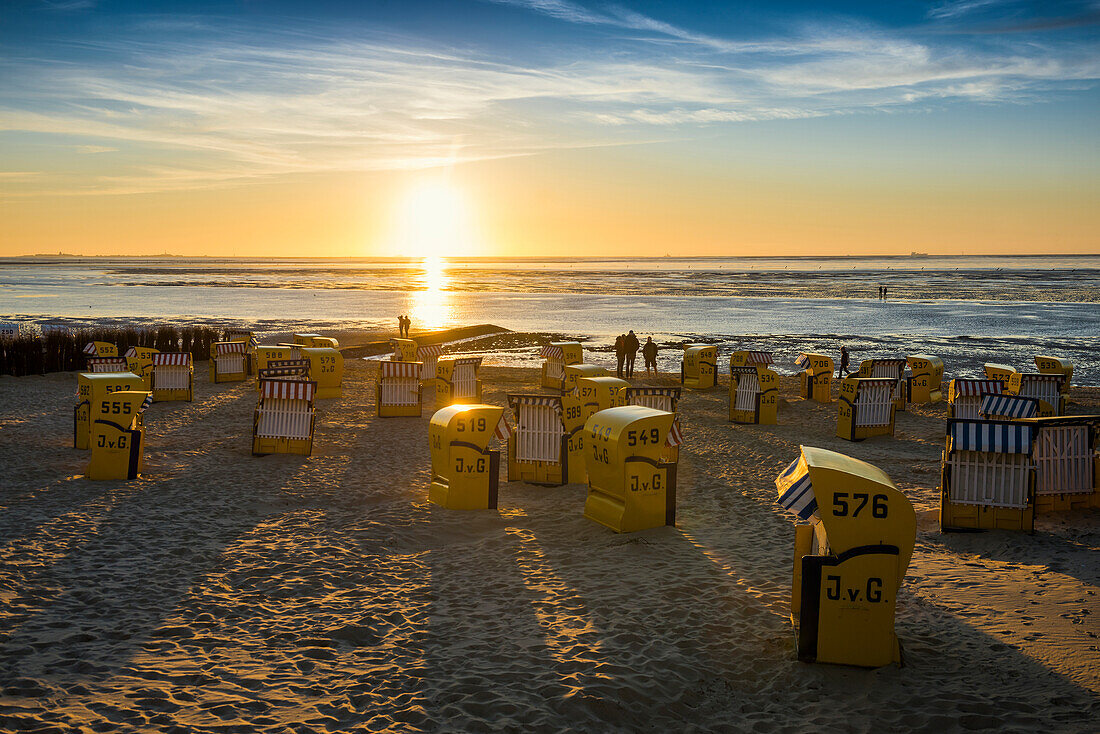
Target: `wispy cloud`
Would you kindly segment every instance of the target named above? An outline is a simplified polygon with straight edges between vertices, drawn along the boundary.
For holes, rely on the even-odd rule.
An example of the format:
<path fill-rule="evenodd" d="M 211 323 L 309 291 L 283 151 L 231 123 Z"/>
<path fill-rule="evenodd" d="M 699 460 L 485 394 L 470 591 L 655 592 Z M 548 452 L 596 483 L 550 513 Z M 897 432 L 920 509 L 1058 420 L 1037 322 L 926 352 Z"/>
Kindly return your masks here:
<path fill-rule="evenodd" d="M 97 174 L 83 166 L 66 191 L 77 193 L 153 191 L 215 186 L 295 173 L 407 169 L 532 154 L 553 149 L 619 145 L 697 135 L 700 129 L 748 121 L 808 118 L 962 98 L 989 103 L 1040 99 L 1072 82 L 1090 84 L 1100 76 L 1100 51 L 1092 45 L 1041 45 L 1035 42 L 953 45 L 949 39 L 918 40 L 870 26 L 849 24 L 797 29 L 787 37 L 747 43 L 698 34 L 625 9 L 594 10 L 563 0 L 504 0 L 561 21 L 614 31 L 607 44 L 595 44 L 585 57 L 529 64 L 485 50 L 451 49 L 427 42 L 374 35 L 351 41 L 318 32 L 235 32 L 210 28 L 195 19 L 172 19 L 173 32 L 146 40 L 152 19 L 131 34 L 87 47 L 86 59 L 8 57 L 0 61 L 0 131 L 30 131 L 55 137 L 59 145 L 83 153 L 121 153 L 87 160 L 103 161 Z M 143 164 L 117 162 L 139 149 Z M 21 195 L 36 193 L 21 185 Z"/>

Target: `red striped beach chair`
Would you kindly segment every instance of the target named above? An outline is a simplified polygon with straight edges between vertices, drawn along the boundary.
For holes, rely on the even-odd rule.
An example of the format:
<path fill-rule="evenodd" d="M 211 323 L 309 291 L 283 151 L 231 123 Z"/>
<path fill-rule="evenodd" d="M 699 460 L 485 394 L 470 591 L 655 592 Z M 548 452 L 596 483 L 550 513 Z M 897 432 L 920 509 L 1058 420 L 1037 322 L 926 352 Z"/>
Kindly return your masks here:
<path fill-rule="evenodd" d="M 315 413 L 314 402 L 316 383 L 302 380 L 275 380 L 261 379 L 258 403 L 254 414 L 252 455 L 263 455 L 280 453 L 310 456 L 312 452 L 315 426 Z"/>
<path fill-rule="evenodd" d="M 191 354 L 187 352 L 158 352 L 152 356 L 152 368 L 151 389 L 154 402 L 169 401 L 193 401 L 193 367 Z"/>

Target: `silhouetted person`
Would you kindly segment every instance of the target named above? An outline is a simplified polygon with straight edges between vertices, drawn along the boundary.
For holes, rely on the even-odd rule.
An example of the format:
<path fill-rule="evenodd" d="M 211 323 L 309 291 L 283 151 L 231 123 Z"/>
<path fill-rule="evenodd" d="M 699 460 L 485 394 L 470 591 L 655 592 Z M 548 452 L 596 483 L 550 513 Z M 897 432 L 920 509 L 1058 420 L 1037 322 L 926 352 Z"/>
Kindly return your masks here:
<path fill-rule="evenodd" d="M 623 376 L 623 369 L 626 352 L 625 341 L 625 335 L 619 335 L 616 339 L 615 344 L 615 348 L 617 360 L 617 377 L 621 379 Z"/>
<path fill-rule="evenodd" d="M 640 344 L 632 329 L 626 336 L 624 342 L 626 357 L 626 375 L 629 380 L 633 378 L 635 360 Z"/>
<path fill-rule="evenodd" d="M 845 377 L 849 372 L 850 357 L 847 348 L 842 345 L 840 352 L 841 357 L 838 372 L 838 378 L 843 374 Z"/>
<path fill-rule="evenodd" d="M 399 338 L 404 337 L 404 331 L 405 319 L 404 315 L 399 315 L 397 321 L 398 319 L 399 333 Z"/>
<path fill-rule="evenodd" d="M 653 375 L 657 375 L 657 366 L 656 359 L 658 351 L 658 347 L 651 337 L 647 337 L 647 342 L 643 345 L 642 350 L 647 377 L 650 373 L 651 367 Z"/>
<path fill-rule="evenodd" d="M 886 299 L 887 297 L 888 288 L 885 285 L 882 290 L 883 298 Z"/>

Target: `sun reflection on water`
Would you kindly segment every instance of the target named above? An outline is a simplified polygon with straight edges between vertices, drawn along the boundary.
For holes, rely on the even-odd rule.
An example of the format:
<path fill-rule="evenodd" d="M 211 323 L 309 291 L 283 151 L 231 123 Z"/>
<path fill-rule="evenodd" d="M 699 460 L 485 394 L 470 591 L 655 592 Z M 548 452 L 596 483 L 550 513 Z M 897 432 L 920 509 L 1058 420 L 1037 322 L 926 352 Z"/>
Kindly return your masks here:
<path fill-rule="evenodd" d="M 423 272 L 419 284 L 422 289 L 411 293 L 413 301 L 411 317 L 414 321 L 416 328 L 435 329 L 450 325 L 453 319 L 449 293 L 447 289 L 449 282 L 444 258 L 437 256 L 424 257 L 421 265 Z"/>

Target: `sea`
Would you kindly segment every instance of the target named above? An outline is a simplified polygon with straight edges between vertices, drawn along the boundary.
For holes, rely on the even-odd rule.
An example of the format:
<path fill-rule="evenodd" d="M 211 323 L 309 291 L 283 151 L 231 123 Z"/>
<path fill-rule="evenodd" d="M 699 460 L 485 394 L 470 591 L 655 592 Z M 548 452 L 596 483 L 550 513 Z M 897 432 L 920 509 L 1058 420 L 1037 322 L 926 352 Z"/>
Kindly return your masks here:
<path fill-rule="evenodd" d="M 804 350 L 836 355 L 844 344 L 854 359 L 930 354 L 943 358 L 949 376 L 980 376 L 984 361 L 1030 370 L 1036 354 L 1059 356 L 1075 363 L 1074 384 L 1100 386 L 1100 255 L 986 256 L 843 257 L 284 259 L 142 257 L 136 258 L 42 256 L 0 259 L 0 322 L 38 330 L 105 324 L 139 326 L 198 324 L 253 327 L 262 337 L 296 331 L 396 330 L 397 315 L 409 314 L 414 331 L 489 323 L 518 332 L 535 332 L 584 340 L 592 362 L 611 364 L 614 336 L 630 330 L 659 342 L 661 369 L 677 370 L 682 342 L 717 343 L 722 354 L 739 348 L 773 351 L 779 372 L 794 373 L 794 359 Z M 501 348 L 482 352 L 488 364 L 534 366 L 540 361 L 535 347 Z"/>

